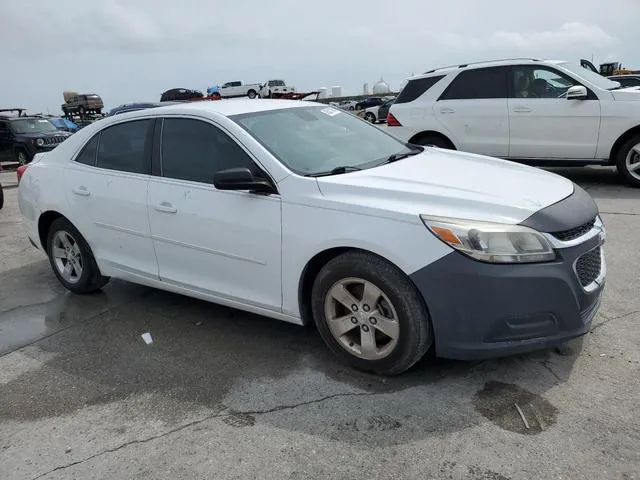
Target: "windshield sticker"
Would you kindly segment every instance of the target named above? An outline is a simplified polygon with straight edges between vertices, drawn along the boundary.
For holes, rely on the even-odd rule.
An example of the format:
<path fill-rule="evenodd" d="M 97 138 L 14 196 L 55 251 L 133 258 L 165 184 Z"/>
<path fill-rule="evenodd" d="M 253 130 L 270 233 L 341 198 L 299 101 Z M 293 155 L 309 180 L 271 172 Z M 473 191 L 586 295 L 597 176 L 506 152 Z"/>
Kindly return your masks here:
<path fill-rule="evenodd" d="M 327 115 L 332 117 L 340 113 L 340 111 L 336 109 L 331 107 L 328 107 L 323 109 L 322 108 L 321 112 Z"/>

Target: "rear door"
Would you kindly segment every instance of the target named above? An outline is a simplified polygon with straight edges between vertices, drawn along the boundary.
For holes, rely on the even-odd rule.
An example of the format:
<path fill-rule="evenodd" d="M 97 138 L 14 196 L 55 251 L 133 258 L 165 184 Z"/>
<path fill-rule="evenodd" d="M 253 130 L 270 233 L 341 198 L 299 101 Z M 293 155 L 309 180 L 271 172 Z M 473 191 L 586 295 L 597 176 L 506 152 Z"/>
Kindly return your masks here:
<path fill-rule="evenodd" d="M 9 128 L 8 122 L 0 120 L 0 161 L 5 162 L 14 160 L 12 149 L 12 134 Z"/>
<path fill-rule="evenodd" d="M 65 174 L 66 196 L 71 209 L 71 220 L 90 244 L 98 263 L 137 276 L 157 278 L 157 264 L 151 239 L 147 209 L 147 189 L 150 173 L 151 146 L 154 124 L 154 119 L 125 121 L 105 128 L 89 141 L 74 160 L 68 164 Z"/>
<path fill-rule="evenodd" d="M 508 156 L 509 142 L 509 125 L 508 106 L 507 67 L 492 67 L 464 70 L 456 76 L 434 104 L 434 116 L 452 136 L 459 149 L 473 153 L 504 157 Z"/>

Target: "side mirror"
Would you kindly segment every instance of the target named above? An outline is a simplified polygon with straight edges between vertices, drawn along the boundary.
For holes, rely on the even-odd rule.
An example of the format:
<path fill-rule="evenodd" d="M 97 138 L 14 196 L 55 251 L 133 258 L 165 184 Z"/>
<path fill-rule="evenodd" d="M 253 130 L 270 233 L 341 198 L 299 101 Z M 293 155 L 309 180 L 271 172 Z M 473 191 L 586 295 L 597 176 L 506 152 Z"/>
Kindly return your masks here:
<path fill-rule="evenodd" d="M 248 168 L 232 168 L 217 172 L 214 176 L 214 185 L 217 190 L 246 190 L 251 192 L 264 193 L 276 193 L 274 188 L 270 182 L 264 179 L 256 178 Z"/>
<path fill-rule="evenodd" d="M 573 86 L 568 89 L 567 92 L 566 96 L 567 100 L 584 99 L 587 97 L 587 88 L 581 85 L 577 85 L 579 86 Z"/>

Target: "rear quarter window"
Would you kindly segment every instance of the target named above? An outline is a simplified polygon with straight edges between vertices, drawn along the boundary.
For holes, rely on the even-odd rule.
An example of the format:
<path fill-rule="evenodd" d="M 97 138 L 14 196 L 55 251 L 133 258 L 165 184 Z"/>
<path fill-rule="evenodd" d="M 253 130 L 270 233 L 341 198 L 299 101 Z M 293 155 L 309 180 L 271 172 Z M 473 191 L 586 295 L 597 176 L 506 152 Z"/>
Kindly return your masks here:
<path fill-rule="evenodd" d="M 408 82 L 400 93 L 395 101 L 396 104 L 403 103 L 408 103 L 415 100 L 426 92 L 443 78 L 444 78 L 444 75 L 437 76 L 415 79 Z"/>

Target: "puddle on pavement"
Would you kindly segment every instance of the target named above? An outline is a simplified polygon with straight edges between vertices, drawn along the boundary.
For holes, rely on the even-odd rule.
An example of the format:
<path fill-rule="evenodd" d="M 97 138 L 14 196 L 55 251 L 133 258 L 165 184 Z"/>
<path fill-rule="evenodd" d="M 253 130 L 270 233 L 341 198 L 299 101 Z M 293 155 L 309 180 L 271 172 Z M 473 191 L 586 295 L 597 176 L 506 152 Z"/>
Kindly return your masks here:
<path fill-rule="evenodd" d="M 522 434 L 537 434 L 547 429 L 556 423 L 557 408 L 540 396 L 513 384 L 509 384 L 495 381 L 485 383 L 484 388 L 475 394 L 473 400 L 474 406 L 478 412 L 495 424 L 503 429 Z"/>

